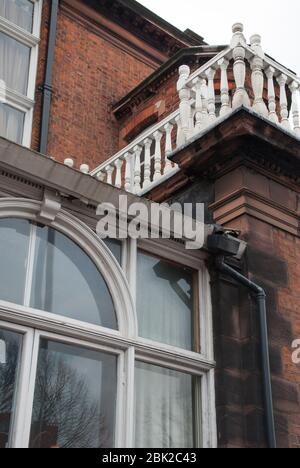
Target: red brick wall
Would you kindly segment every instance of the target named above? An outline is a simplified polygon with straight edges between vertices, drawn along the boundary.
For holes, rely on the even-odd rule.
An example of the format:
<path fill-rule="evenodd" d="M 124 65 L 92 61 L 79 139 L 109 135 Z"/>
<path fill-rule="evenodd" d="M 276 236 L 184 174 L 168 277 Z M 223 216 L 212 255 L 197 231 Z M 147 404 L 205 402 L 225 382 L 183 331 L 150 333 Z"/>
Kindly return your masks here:
<path fill-rule="evenodd" d="M 60 9 L 59 13 L 53 77 L 53 93 L 49 134 L 48 154 L 61 161 L 68 157 L 74 157 L 77 168 L 82 162 L 90 164 L 91 169 L 112 155 L 118 150 L 119 127 L 111 111 L 113 105 L 151 73 L 154 69 L 137 58 L 127 53 L 90 30 Z M 49 1 L 45 1 L 44 6 L 37 86 L 41 85 L 44 79 L 45 59 L 47 39 Z M 37 91 L 37 103 L 35 111 L 32 145 L 34 149 L 38 149 L 39 140 L 41 108 L 40 103 L 41 96 Z"/>

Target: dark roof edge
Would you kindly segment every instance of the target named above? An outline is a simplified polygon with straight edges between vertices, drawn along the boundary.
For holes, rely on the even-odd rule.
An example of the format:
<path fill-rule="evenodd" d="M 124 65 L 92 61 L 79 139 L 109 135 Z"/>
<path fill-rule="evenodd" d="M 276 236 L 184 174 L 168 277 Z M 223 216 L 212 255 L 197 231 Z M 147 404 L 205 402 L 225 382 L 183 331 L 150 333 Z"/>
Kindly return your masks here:
<path fill-rule="evenodd" d="M 180 50 L 173 56 L 156 70 L 125 96 L 113 106 L 113 111 L 115 114 L 118 112 L 135 97 L 148 87 L 150 86 L 165 73 L 171 68 L 176 65 L 179 61 L 186 57 L 197 56 L 199 57 L 204 56 L 206 57 L 210 55 L 212 56 L 216 55 L 220 52 L 226 47 L 228 47 L 224 45 L 220 46 L 210 46 L 204 45 L 202 46 L 185 48 Z"/>
<path fill-rule="evenodd" d="M 177 39 L 183 42 L 188 46 L 189 45 L 193 46 L 195 45 L 205 44 L 203 37 L 189 30 L 182 31 L 173 25 L 156 14 L 146 7 L 142 5 L 135 0 L 118 0 L 120 4 L 130 9 L 144 17 L 159 26 L 167 32 L 172 35 Z M 200 39 L 200 44 L 198 42 Z M 192 34 L 188 33 L 191 32 Z"/>

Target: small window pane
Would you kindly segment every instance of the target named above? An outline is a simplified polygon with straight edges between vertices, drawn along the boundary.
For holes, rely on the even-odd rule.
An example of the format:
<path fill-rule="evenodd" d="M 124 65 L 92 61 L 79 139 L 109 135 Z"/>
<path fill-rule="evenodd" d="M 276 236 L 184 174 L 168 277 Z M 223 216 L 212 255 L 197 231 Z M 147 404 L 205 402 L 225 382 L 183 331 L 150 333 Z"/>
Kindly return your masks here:
<path fill-rule="evenodd" d="M 108 354 L 68 345 L 42 340 L 40 348 L 38 363 L 31 430 L 30 448 L 114 448 L 115 419 L 117 384 L 117 358 Z"/>
<path fill-rule="evenodd" d="M 20 354 L 22 342 L 22 337 L 18 334 L 0 329 L 0 448 L 6 448 L 10 446 L 11 427 L 14 413 L 15 401 L 16 385 Z"/>
<path fill-rule="evenodd" d="M 38 309 L 112 329 L 117 329 L 117 321 L 113 302 L 107 286 L 102 276 L 86 253 L 68 238 L 59 232 L 47 227 L 37 227 L 37 239 L 31 300 L 31 306 Z"/>
<path fill-rule="evenodd" d="M 6 219 L 0 219 L 0 256 L 1 260 L 0 277 L 0 300 L 6 301 L 19 304 L 23 304 L 26 272 L 27 259 L 29 244 L 30 223 L 26 220 Z"/>
<path fill-rule="evenodd" d="M 174 346 L 191 350 L 193 347 L 192 340 L 193 302 L 193 272 L 184 268 L 152 256 L 139 252 L 137 266 L 137 309 L 139 325 L 139 333 L 142 337 Z"/>
<path fill-rule="evenodd" d="M 136 448 L 193 448 L 195 444 L 194 411 L 193 395 L 196 383 L 196 379 L 192 376 L 179 372 L 139 362 L 136 365 L 135 408 L 135 444 Z"/>
<path fill-rule="evenodd" d="M 12 89 L 24 95 L 27 95 L 27 91 L 29 67 L 30 55 L 31 49 L 12 38 L 1 32 L 0 33 L 0 55 L 1 59 L 0 64 L 0 79 L 3 80 L 7 87 Z"/>
<path fill-rule="evenodd" d="M 0 15 L 18 26 L 32 33 L 33 22 L 33 18 L 34 6 L 32 2 L 28 0 L 0 0 Z"/>
<path fill-rule="evenodd" d="M 25 115 L 23 112 L 13 108 L 10 106 L 0 102 L 0 136 L 19 144 L 22 144 L 23 137 L 24 121 Z"/>
<path fill-rule="evenodd" d="M 117 260 L 119 264 L 121 264 L 122 252 L 122 244 L 120 241 L 113 239 L 104 239 L 104 242 L 111 251 Z"/>

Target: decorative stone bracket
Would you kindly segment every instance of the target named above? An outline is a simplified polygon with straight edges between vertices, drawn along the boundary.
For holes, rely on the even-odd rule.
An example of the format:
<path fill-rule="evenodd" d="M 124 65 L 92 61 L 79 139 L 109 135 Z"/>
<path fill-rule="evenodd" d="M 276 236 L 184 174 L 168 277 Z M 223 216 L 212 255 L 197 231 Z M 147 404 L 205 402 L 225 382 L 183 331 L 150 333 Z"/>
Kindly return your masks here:
<path fill-rule="evenodd" d="M 42 203 L 40 212 L 37 216 L 37 221 L 44 223 L 50 223 L 55 221 L 57 215 L 60 211 L 62 206 L 61 201 L 61 197 L 54 191 L 48 190 L 50 189 L 45 189 L 44 194 L 43 202 Z"/>

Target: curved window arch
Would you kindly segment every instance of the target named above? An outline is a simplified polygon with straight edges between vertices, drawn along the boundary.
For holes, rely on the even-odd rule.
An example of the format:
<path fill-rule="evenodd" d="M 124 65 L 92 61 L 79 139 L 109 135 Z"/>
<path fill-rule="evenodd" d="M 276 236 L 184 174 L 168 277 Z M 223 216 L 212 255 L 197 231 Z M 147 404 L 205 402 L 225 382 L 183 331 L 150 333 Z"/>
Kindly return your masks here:
<path fill-rule="evenodd" d="M 2 260 L 2 268 L 0 268 L 0 300 L 11 302 L 85 322 L 116 330 L 118 328 L 114 304 L 105 280 L 89 256 L 76 244 L 69 238 L 57 230 L 50 227 L 38 225 L 25 219 L 3 218 L 0 222 L 0 256 Z"/>
<path fill-rule="evenodd" d="M 3 429 L 0 439 L 0 447 L 39 447 L 43 448 L 72 447 L 88 448 L 127 447 L 186 447 L 215 445 L 215 430 L 214 411 L 214 365 L 212 347 L 209 277 L 204 264 L 197 254 L 195 258 L 174 243 L 155 245 L 150 241 L 137 242 L 128 240 L 121 247 L 109 241 L 102 241 L 87 224 L 64 209 L 58 212 L 50 227 L 39 224 L 42 205 L 41 201 L 19 198 L 0 199 L 0 386 L 6 384 L 4 376 L 9 375 L 9 392 L 0 391 L 0 395 L 9 395 L 4 412 Z M 165 315 L 157 334 L 157 314 Z M 144 265 L 145 255 L 152 257 L 150 264 Z M 180 326 L 184 334 L 184 341 L 177 332 Z M 181 311 L 185 318 L 183 322 L 179 322 Z M 180 307 L 176 296 L 186 307 Z"/>

